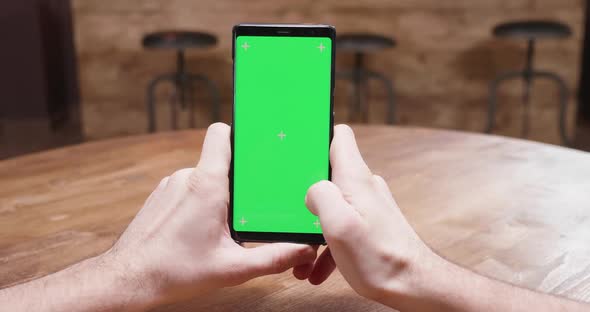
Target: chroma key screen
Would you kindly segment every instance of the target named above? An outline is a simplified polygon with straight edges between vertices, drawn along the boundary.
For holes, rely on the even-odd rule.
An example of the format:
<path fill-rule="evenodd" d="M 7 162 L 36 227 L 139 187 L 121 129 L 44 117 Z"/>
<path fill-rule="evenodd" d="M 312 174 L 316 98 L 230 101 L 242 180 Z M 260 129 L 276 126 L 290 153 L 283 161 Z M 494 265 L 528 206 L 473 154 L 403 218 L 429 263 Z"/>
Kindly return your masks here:
<path fill-rule="evenodd" d="M 330 102 L 331 91 L 332 41 L 327 37 L 284 37 L 262 36 L 238 36 L 235 43 L 234 161 L 233 208 L 233 226 L 236 231 L 252 232 L 299 233 L 322 234 L 321 226 L 317 217 L 310 213 L 305 205 L 305 194 L 312 184 L 329 178 Z"/>

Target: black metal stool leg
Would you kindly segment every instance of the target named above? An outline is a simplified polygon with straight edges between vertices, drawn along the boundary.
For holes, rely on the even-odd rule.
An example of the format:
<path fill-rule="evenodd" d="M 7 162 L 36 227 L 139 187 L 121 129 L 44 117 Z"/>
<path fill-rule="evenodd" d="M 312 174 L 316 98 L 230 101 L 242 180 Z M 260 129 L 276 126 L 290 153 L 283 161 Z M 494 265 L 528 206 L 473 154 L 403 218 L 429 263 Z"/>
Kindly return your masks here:
<path fill-rule="evenodd" d="M 354 72 L 352 71 L 340 71 L 335 73 L 335 78 L 338 80 L 345 80 L 351 83 L 350 94 L 350 98 L 351 100 L 349 108 L 349 121 L 353 120 L 352 119 L 353 112 L 350 110 L 354 108 L 354 106 L 355 86 L 354 85 Z"/>
<path fill-rule="evenodd" d="M 529 134 L 530 130 L 530 96 L 533 83 L 532 77 L 528 77 L 525 75 L 523 83 L 524 83 L 523 102 L 522 126 L 521 135 L 523 138 L 527 138 Z"/>
<path fill-rule="evenodd" d="M 171 128 L 171 129 L 176 130 L 178 129 L 178 116 L 177 118 L 178 110 L 178 104 L 183 105 L 182 100 L 183 95 L 182 94 L 183 90 L 178 87 L 174 88 L 173 92 L 169 99 Z"/>
<path fill-rule="evenodd" d="M 527 138 L 529 134 L 530 130 L 530 96 L 533 83 L 533 63 L 535 52 L 535 39 L 529 39 L 527 44 L 527 48 L 526 61 L 525 66 L 523 70 L 523 80 L 524 84 L 523 101 L 524 109 L 523 107 L 522 122 L 522 130 L 521 135 L 523 138 Z"/>
<path fill-rule="evenodd" d="M 180 105 L 184 110 L 186 107 L 186 93 L 185 95 L 187 80 L 186 82 L 185 57 L 184 50 L 180 49 L 177 52 L 177 89 Z"/>
<path fill-rule="evenodd" d="M 375 79 L 381 82 L 385 88 L 388 98 L 388 108 L 387 123 L 394 124 L 395 116 L 395 97 L 392 80 L 380 73 L 368 71 L 366 73 L 366 77 Z"/>
<path fill-rule="evenodd" d="M 155 119 L 156 119 L 155 98 L 155 91 L 158 85 L 162 82 L 167 81 L 174 85 L 176 81 L 176 74 L 167 74 L 165 75 L 161 75 L 153 79 L 149 84 L 147 90 L 147 101 L 148 123 L 148 131 L 151 133 L 155 132 L 156 128 L 156 124 Z"/>
<path fill-rule="evenodd" d="M 364 70 L 360 70 L 360 77 L 361 77 L 359 85 L 359 100 L 360 120 L 364 123 L 368 123 L 369 121 L 370 109 L 370 105 L 368 104 L 370 97 L 370 92 L 368 84 L 368 78 Z"/>
<path fill-rule="evenodd" d="M 347 80 L 351 81 L 353 77 L 353 73 L 350 71 L 340 71 L 336 73 L 335 76 L 336 79 Z"/>
<path fill-rule="evenodd" d="M 569 91 L 565 82 L 562 78 L 555 74 L 551 72 L 541 71 L 537 71 L 533 73 L 533 77 L 545 78 L 554 81 L 558 86 L 560 90 L 560 106 L 559 121 L 560 134 L 562 141 L 565 146 L 572 146 L 572 142 L 571 142 L 567 133 L 567 112 L 569 96 Z"/>
<path fill-rule="evenodd" d="M 514 72 L 508 72 L 501 74 L 494 79 L 490 84 L 489 88 L 488 109 L 488 120 L 487 127 L 485 133 L 492 133 L 493 129 L 495 125 L 495 118 L 497 98 L 497 90 L 501 83 L 504 81 L 522 77 L 524 72 L 518 71 Z"/>
<path fill-rule="evenodd" d="M 353 96 L 351 100 L 351 103 L 349 120 L 352 121 L 352 117 L 360 115 L 363 110 L 362 104 L 362 83 L 363 77 L 362 73 L 363 61 L 363 53 L 355 53 L 354 58 L 354 65 L 352 73 L 353 75 L 352 79 L 353 81 Z M 361 118 L 362 121 L 362 115 Z"/>
<path fill-rule="evenodd" d="M 219 116 L 220 96 L 217 86 L 210 79 L 203 75 L 195 74 L 187 74 L 188 81 L 200 81 L 204 82 L 209 90 L 211 100 L 212 108 L 211 106 L 212 112 L 212 118 L 214 122 L 219 120 Z"/>
<path fill-rule="evenodd" d="M 192 129 L 196 127 L 195 116 L 194 117 L 195 109 L 195 99 L 196 101 L 194 94 L 194 86 L 190 82 L 186 84 L 186 95 L 189 108 L 189 125 Z"/>

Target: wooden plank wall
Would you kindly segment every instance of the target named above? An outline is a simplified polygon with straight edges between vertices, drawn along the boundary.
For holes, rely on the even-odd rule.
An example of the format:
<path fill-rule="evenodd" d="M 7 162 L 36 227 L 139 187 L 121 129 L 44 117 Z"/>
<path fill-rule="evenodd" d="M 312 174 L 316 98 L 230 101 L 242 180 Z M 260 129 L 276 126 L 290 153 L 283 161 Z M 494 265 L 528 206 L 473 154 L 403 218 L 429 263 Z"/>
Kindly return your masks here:
<path fill-rule="evenodd" d="M 548 18 L 563 21 L 573 27 L 574 37 L 566 40 L 540 42 L 535 62 L 538 67 L 556 72 L 564 77 L 574 93 L 579 73 L 584 0 L 458 0 L 454 1 L 412 0 L 391 1 L 379 0 L 272 1 L 268 0 L 245 1 L 139 0 L 74 0 L 77 48 L 79 56 L 85 135 L 90 139 L 142 133 L 146 130 L 145 91 L 148 81 L 157 74 L 173 70 L 175 65 L 174 52 L 143 51 L 140 42 L 146 32 L 167 29 L 206 30 L 218 36 L 220 45 L 207 51 L 196 51 L 188 53 L 188 66 L 191 71 L 205 74 L 218 83 L 222 91 L 223 121 L 230 121 L 232 94 L 231 26 L 240 22 L 316 22 L 334 24 L 339 32 L 371 32 L 393 36 L 400 43 L 396 48 L 370 55 L 367 66 L 385 73 L 395 80 L 398 108 L 398 120 L 400 124 L 478 131 L 485 129 L 487 89 L 489 81 L 500 71 L 522 68 L 525 46 L 523 42 L 492 39 L 490 32 L 495 24 L 511 19 Z M 558 143 L 556 89 L 540 81 L 534 87 L 531 138 L 542 141 Z M 498 133 L 513 136 L 520 136 L 520 83 L 514 82 L 503 88 L 498 116 Z M 371 85 L 371 122 L 382 122 L 384 92 L 376 85 Z M 337 121 L 345 121 L 348 93 L 348 84 L 341 82 L 337 84 L 336 102 Z M 159 124 L 161 129 L 167 129 L 168 114 L 165 98 L 172 91 L 164 88 L 159 92 L 160 102 Z M 210 122 L 207 108 L 201 103 L 197 120 L 202 127 Z M 352 65 L 351 55 L 338 55 L 337 67 L 342 69 Z M 573 109 L 570 118 L 570 131 L 573 124 Z M 576 102 L 572 99 L 569 107 L 574 108 Z"/>

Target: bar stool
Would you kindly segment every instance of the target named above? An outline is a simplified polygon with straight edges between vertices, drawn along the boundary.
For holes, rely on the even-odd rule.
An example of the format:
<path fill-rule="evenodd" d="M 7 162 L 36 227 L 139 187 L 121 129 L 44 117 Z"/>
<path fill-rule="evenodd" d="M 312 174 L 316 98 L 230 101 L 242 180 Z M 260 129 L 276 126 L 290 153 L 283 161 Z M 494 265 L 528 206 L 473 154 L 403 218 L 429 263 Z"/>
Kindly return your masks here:
<path fill-rule="evenodd" d="M 526 58 L 526 62 L 523 70 L 506 72 L 499 75 L 492 81 L 489 88 L 488 117 L 487 133 L 491 133 L 495 125 L 495 117 L 497 97 L 497 91 L 502 82 L 518 78 L 523 80 L 524 84 L 524 88 L 522 101 L 524 106 L 522 136 L 527 137 L 529 130 L 530 96 L 533 80 L 537 78 L 542 79 L 547 79 L 554 82 L 559 88 L 560 100 L 560 107 L 559 120 L 560 134 L 562 141 L 565 145 L 570 145 L 571 143 L 567 135 L 566 123 L 568 98 L 569 92 L 565 81 L 555 73 L 547 71 L 538 71 L 534 69 L 533 62 L 534 57 L 536 40 L 547 39 L 560 39 L 569 37 L 572 33 L 570 27 L 564 24 L 553 21 L 515 21 L 497 25 L 493 30 L 493 36 L 501 38 L 511 38 L 527 40 L 528 44 Z"/>
<path fill-rule="evenodd" d="M 177 129 L 177 104 L 179 103 L 183 110 L 189 107 L 189 123 L 191 127 L 195 127 L 194 110 L 194 105 L 189 97 L 192 92 L 192 83 L 197 82 L 204 82 L 209 91 L 211 100 L 211 106 L 212 118 L 215 122 L 219 117 L 219 94 L 217 86 L 209 79 L 205 75 L 191 73 L 187 72 L 185 66 L 185 50 L 190 49 L 202 49 L 215 46 L 217 42 L 217 38 L 213 35 L 201 32 L 177 31 L 166 31 L 146 34 L 142 42 L 144 48 L 149 49 L 157 49 L 176 50 L 177 58 L 177 63 L 176 72 L 163 74 L 156 77 L 149 83 L 147 91 L 148 132 L 156 132 L 156 121 L 155 92 L 158 85 L 162 83 L 171 83 L 175 89 L 175 94 L 170 98 L 171 110 L 171 125 L 173 129 Z"/>
<path fill-rule="evenodd" d="M 362 114 L 361 117 L 366 123 L 368 121 L 369 109 L 362 96 L 362 92 L 369 80 L 374 79 L 381 82 L 387 93 L 388 99 L 388 110 L 386 118 L 387 123 L 393 124 L 395 119 L 395 110 L 394 93 L 392 81 L 384 75 L 380 73 L 368 70 L 363 68 L 364 59 L 366 54 L 394 47 L 396 44 L 394 39 L 385 36 L 364 33 L 366 34 L 344 34 L 337 37 L 336 42 L 336 48 L 338 52 L 350 52 L 354 53 L 354 66 L 352 70 L 346 71 L 338 71 L 335 78 L 350 80 L 353 85 L 352 94 L 353 94 L 350 106 L 349 120 L 355 115 Z"/>

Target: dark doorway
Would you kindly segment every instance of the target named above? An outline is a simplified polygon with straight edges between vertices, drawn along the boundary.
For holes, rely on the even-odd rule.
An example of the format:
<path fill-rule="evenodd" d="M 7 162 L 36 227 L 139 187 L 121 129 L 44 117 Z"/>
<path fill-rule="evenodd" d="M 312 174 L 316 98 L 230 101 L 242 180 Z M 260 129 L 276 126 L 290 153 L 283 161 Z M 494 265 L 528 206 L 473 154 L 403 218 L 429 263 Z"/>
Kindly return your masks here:
<path fill-rule="evenodd" d="M 582 121 L 590 122 L 590 18 L 589 20 L 590 12 L 590 6 L 586 3 L 585 13 L 584 32 L 584 37 L 582 59 L 582 68 L 580 77 L 579 92 L 578 96 L 579 102 L 579 116 Z"/>
<path fill-rule="evenodd" d="M 82 140 L 79 112 L 78 84 L 72 22 L 71 5 L 70 0 L 19 0 L 19 1 L 0 1 L 0 36 L 4 43 L 0 52 L 0 134 L 0 159 L 4 158 L 78 142 Z"/>
<path fill-rule="evenodd" d="M 583 150 L 590 151 L 590 17 L 590 7 L 586 0 L 585 15 L 585 19 L 583 27 L 584 34 L 581 66 L 581 70 L 578 95 L 578 113 L 576 135 L 576 142 L 575 147 Z"/>

